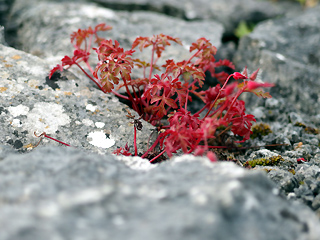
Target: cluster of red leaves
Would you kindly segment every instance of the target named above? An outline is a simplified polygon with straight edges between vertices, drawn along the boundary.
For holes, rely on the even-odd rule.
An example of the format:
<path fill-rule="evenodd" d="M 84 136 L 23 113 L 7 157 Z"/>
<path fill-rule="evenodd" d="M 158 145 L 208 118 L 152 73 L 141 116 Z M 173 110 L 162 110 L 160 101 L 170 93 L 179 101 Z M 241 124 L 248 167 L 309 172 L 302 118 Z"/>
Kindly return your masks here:
<path fill-rule="evenodd" d="M 170 157 L 179 150 L 197 155 L 207 155 L 213 162 L 216 158 L 210 149 L 216 146 L 208 146 L 208 139 L 215 139 L 217 129 L 222 127 L 226 130 L 230 130 L 235 135 L 242 137 L 242 142 L 250 138 L 252 124 L 255 120 L 254 116 L 245 113 L 245 102 L 237 98 L 244 92 L 252 92 L 259 97 L 270 98 L 269 93 L 263 91 L 262 87 L 272 87 L 274 84 L 256 82 L 258 70 L 248 76 L 246 68 L 242 73 L 236 72 L 230 75 L 224 72 L 217 73 L 215 68 L 224 66 L 234 69 L 234 65 L 229 60 L 221 60 L 216 62 L 214 57 L 217 50 L 206 38 L 200 38 L 190 46 L 191 58 L 178 62 L 171 59 L 167 60 L 165 65 L 160 66 L 156 64 L 167 46 L 173 42 L 182 45 L 181 41 L 177 38 L 161 34 L 150 37 L 139 37 L 132 43 L 132 49 L 125 51 L 117 41 L 108 40 L 98 37 L 97 32 L 112 29 L 104 24 L 100 24 L 93 29 L 79 30 L 71 35 L 71 41 L 76 48 L 72 57 L 64 56 L 61 64 L 51 70 L 50 77 L 57 70 L 63 71 L 63 67 L 77 66 L 105 93 L 112 93 L 130 101 L 134 110 L 145 120 L 154 125 L 160 126 L 157 140 L 141 157 L 145 157 L 154 150 L 155 146 L 159 145 L 161 150 L 159 156 L 165 152 Z M 132 55 L 137 47 L 142 51 L 148 47 L 152 47 L 151 61 L 148 63 L 139 59 L 133 59 Z M 204 102 L 205 106 L 194 115 L 188 110 L 188 102 L 192 101 L 192 94 Z M 207 71 L 214 77 L 218 79 L 220 83 L 204 91 L 200 90 L 205 80 L 205 75 Z M 92 48 L 97 54 L 99 62 L 93 70 L 89 64 L 90 49 L 94 38 L 97 48 Z M 131 72 L 134 67 L 143 69 L 144 77 L 137 79 L 131 79 Z M 130 155 L 129 147 L 116 149 L 115 154 Z M 168 119 L 168 126 L 159 125 L 162 119 Z M 124 87 L 128 96 L 122 95 L 117 91 Z M 79 63 L 84 62 L 88 68 L 89 72 L 85 71 Z M 163 74 L 154 74 L 154 71 L 159 71 L 164 68 Z M 136 124 L 135 127 L 135 154 L 137 154 L 136 143 Z M 227 84 L 232 77 L 234 83 Z"/>

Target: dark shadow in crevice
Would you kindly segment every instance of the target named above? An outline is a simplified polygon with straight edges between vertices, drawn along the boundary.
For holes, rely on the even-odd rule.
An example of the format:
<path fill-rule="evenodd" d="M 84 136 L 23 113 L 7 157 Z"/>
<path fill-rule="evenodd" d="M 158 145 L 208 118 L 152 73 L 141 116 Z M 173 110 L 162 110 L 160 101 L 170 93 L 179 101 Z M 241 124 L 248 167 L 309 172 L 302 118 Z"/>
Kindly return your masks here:
<path fill-rule="evenodd" d="M 152 5 L 148 3 L 136 4 L 138 3 L 120 3 L 116 1 L 112 2 L 111 1 L 107 2 L 100 0 L 93 0 L 93 1 L 101 6 L 112 9 L 113 10 L 119 10 L 132 12 L 135 11 L 146 11 L 155 12 L 182 19 L 184 20 L 188 20 L 185 15 L 185 13 L 183 10 L 167 4 L 158 6 Z"/>

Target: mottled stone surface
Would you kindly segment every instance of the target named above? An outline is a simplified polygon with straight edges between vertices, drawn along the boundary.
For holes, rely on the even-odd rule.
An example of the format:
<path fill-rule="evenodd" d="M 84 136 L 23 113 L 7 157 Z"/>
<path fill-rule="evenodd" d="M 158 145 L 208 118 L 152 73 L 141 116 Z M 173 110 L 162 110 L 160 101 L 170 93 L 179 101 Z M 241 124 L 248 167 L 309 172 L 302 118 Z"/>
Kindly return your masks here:
<path fill-rule="evenodd" d="M 308 208 L 300 204 L 288 202 L 278 194 L 274 184 L 262 173 L 247 171 L 230 163 L 211 164 L 208 160 L 185 156 L 163 164 L 147 172 L 143 172 L 131 170 L 121 163 L 115 161 L 111 155 L 101 156 L 69 148 L 40 148 L 28 154 L 9 156 L 0 162 L 0 223 L 2 227 L 0 240 L 70 239 L 103 240 L 107 238 L 118 239 L 153 239 L 157 240 L 172 239 L 215 239 L 260 240 L 279 239 L 290 240 L 295 239 L 316 240 L 320 237 L 319 221 Z"/>
<path fill-rule="evenodd" d="M 260 67 L 262 72 L 261 77 L 264 81 L 276 83 L 276 87 L 271 90 L 272 95 L 285 97 L 288 103 L 292 104 L 300 111 L 309 114 L 318 114 L 320 107 L 320 101 L 318 95 L 320 88 L 319 80 L 320 78 L 320 53 L 319 49 L 320 35 L 320 29 L 319 25 L 320 19 L 320 6 L 307 10 L 303 14 L 293 17 L 282 18 L 265 22 L 258 25 L 250 35 L 242 38 L 234 61 L 239 68 L 246 66 L 253 70 Z M 247 101 L 252 103 L 252 100 Z"/>
<path fill-rule="evenodd" d="M 180 38 L 184 46 L 173 44 L 166 49 L 159 64 L 164 64 L 166 59 L 175 59 L 181 61 L 190 57 L 189 48 L 191 44 L 201 37 L 205 37 L 211 40 L 214 45 L 219 48 L 221 44 L 221 39 L 223 31 L 222 25 L 214 21 L 196 21 L 188 22 L 181 19 L 170 17 L 162 14 L 149 12 L 137 12 L 131 13 L 123 11 L 118 12 L 110 9 L 99 7 L 98 5 L 85 3 L 57 3 L 40 1 L 39 5 L 26 7 L 17 2 L 11 12 L 14 23 L 19 26 L 16 43 L 17 47 L 47 60 L 53 65 L 59 62 L 64 55 L 72 54 L 73 48 L 70 42 L 70 34 L 80 28 L 84 29 L 102 23 L 112 26 L 113 30 L 100 34 L 105 38 L 119 41 L 122 47 L 126 50 L 130 49 L 135 38 L 139 36 L 143 36 L 150 37 L 156 34 L 162 33 L 174 37 Z M 141 54 L 139 50 L 133 56 L 149 62 L 151 58 L 151 49 L 148 49 Z M 92 63 L 97 63 L 97 57 L 93 56 Z M 54 10 L 48 12 L 45 10 L 49 8 Z"/>
<path fill-rule="evenodd" d="M 250 0 L 233 0 L 229 1 L 219 0 L 212 1 L 208 0 L 200 0 L 196 1 L 190 0 L 185 0 L 182 2 L 178 0 L 138 0 L 140 1 L 132 0 L 95 0 L 93 1 L 101 4 L 101 5 L 115 9 L 128 10 L 128 11 L 137 10 L 146 10 L 160 12 L 165 14 L 190 20 L 203 19 L 212 19 L 222 23 L 226 30 L 226 35 L 232 35 L 241 20 L 252 23 L 256 23 L 271 18 L 279 17 L 289 13 L 293 14 L 293 13 L 301 11 L 298 4 L 293 2 L 284 2 L 280 1 L 276 4 L 270 1 Z"/>
<path fill-rule="evenodd" d="M 133 148 L 133 126 L 130 119 L 126 118 L 128 107 L 120 102 L 117 98 L 109 94 L 105 94 L 88 81 L 80 81 L 73 74 L 66 72 L 61 76 L 53 80 L 48 80 L 48 73 L 50 69 L 46 62 L 34 56 L 0 44 L 0 61 L 1 93 L 0 97 L 1 105 L 0 110 L 1 114 L 0 127 L 3 136 L 2 141 L 21 151 L 30 150 L 39 140 L 34 135 L 34 131 L 38 134 L 45 132 L 50 136 L 58 139 L 76 147 L 89 149 L 100 153 L 111 152 L 118 147 L 124 147 L 126 143 Z M 141 138 L 140 136 L 150 135 L 153 127 L 145 122 L 142 132 L 138 131 L 138 144 L 139 152 L 146 150 L 147 138 Z M 42 144 L 59 144 L 45 139 Z"/>
<path fill-rule="evenodd" d="M 320 240 L 319 224 L 320 212 L 320 137 L 319 133 L 320 117 L 318 113 L 319 44 L 319 7 L 310 10 L 304 9 L 295 1 L 230 0 L 205 0 L 195 1 L 98 0 L 92 1 L 0 0 L 0 11 L 5 29 L 5 40 L 16 49 L 0 45 L 0 129 L 1 133 L 0 158 L 0 240 L 82 239 L 86 240 L 127 239 L 168 239 L 267 240 L 271 239 L 294 240 Z M 212 163 L 204 158 L 185 156 L 155 165 L 138 157 L 116 157 L 108 154 L 119 146 L 124 147 L 127 142 L 133 153 L 133 126 L 126 117 L 128 107 L 112 95 L 104 94 L 75 68 L 55 76 L 52 81 L 47 79 L 50 67 L 57 64 L 64 55 L 72 53 L 69 37 L 73 31 L 95 25 L 102 22 L 112 25 L 114 29 L 101 35 L 119 41 L 125 49 L 130 49 L 133 40 L 139 35 L 150 36 L 159 32 L 182 38 L 184 46 L 172 45 L 165 54 L 163 58 L 185 59 L 189 57 L 188 46 L 199 37 L 207 37 L 218 47 L 219 58 L 235 56 L 236 69 L 242 69 L 246 64 L 251 72 L 261 67 L 261 74 L 258 81 L 273 82 L 277 84 L 271 91 L 273 98 L 265 100 L 245 97 L 248 112 L 256 116 L 257 121 L 269 124 L 272 133 L 252 139 L 242 144 L 242 148 L 232 152 L 221 152 L 220 160 L 235 161 L 239 166 L 229 162 Z M 273 166 L 256 166 L 249 170 L 239 167 L 249 160 L 279 156 L 283 159 Z M 261 22 L 249 36 L 240 39 L 240 45 L 232 34 L 241 21 L 251 24 Z M 146 150 L 148 138 L 154 128 L 143 121 L 143 131 L 137 134 L 139 154 Z M 43 140 L 38 147 L 34 148 L 38 140 L 33 134 L 35 130 L 39 134 L 44 131 L 49 135 L 77 147 L 67 148 L 47 139 Z M 3 3 L 11 8 L 3 16 Z M 143 53 L 142 57 L 149 61 L 151 55 Z M 132 77 L 141 76 L 141 72 L 136 72 Z M 94 57 L 90 64 L 97 63 Z"/>

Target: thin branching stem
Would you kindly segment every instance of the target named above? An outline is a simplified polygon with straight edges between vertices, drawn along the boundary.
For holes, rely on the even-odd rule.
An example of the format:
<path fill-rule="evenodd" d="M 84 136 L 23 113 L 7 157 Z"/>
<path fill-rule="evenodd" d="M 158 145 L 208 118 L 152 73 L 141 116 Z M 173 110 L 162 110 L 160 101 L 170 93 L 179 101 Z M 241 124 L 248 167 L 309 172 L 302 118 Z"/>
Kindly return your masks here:
<path fill-rule="evenodd" d="M 153 158 L 148 162 L 152 163 L 153 162 L 165 153 L 165 150 L 162 151 L 162 152 Z"/>
<path fill-rule="evenodd" d="M 135 156 L 139 155 L 138 154 L 137 147 L 137 140 L 136 142 L 137 135 L 137 131 L 135 126 L 134 129 L 134 142 Z"/>

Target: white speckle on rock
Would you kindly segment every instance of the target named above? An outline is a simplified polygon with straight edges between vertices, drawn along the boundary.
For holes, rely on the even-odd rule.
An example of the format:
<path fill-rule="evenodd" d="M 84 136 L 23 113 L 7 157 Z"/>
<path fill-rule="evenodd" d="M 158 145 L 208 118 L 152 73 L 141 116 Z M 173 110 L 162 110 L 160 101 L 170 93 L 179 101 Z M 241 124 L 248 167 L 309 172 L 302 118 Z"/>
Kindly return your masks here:
<path fill-rule="evenodd" d="M 102 17 L 108 19 L 114 19 L 116 16 L 114 12 L 115 11 L 109 10 L 111 9 L 107 9 L 99 8 L 94 6 L 90 6 L 86 5 L 87 6 L 83 6 L 80 8 L 80 12 L 84 13 L 87 17 L 94 19 L 98 17 Z"/>
<path fill-rule="evenodd" d="M 9 78 L 10 75 L 9 72 L 3 70 L 3 66 L 0 73 L 0 77 L 3 79 L 5 79 Z"/>
<path fill-rule="evenodd" d="M 16 117 L 22 115 L 27 115 L 27 114 L 29 111 L 29 107 L 25 106 L 20 104 L 20 105 L 13 107 L 9 106 L 11 107 L 8 107 L 8 110 L 13 117 Z"/>
<path fill-rule="evenodd" d="M 23 70 L 31 74 L 37 76 L 42 76 L 40 75 L 44 75 L 42 74 L 46 72 L 46 68 L 45 70 L 42 66 L 34 65 L 30 65 L 29 62 L 25 61 L 18 61 L 17 64 L 19 64 L 21 68 L 25 69 Z"/>
<path fill-rule="evenodd" d="M 184 49 L 188 50 L 189 51 L 191 45 L 184 43 L 183 44 Z"/>
<path fill-rule="evenodd" d="M 186 12 L 186 17 L 189 19 L 194 19 L 198 16 L 197 15 L 196 11 L 193 11 L 191 10 Z"/>
<path fill-rule="evenodd" d="M 279 189 L 275 188 L 272 189 L 272 194 L 273 194 L 277 196 L 281 193 L 280 192 Z"/>
<path fill-rule="evenodd" d="M 287 58 L 285 56 L 279 53 L 277 53 L 276 56 L 279 60 L 283 61 Z"/>
<path fill-rule="evenodd" d="M 22 125 L 20 120 L 18 119 L 13 119 L 11 125 L 14 127 L 21 127 Z"/>
<path fill-rule="evenodd" d="M 132 169 L 137 170 L 147 171 L 154 168 L 159 165 L 153 164 L 151 164 L 147 159 L 143 159 L 137 156 L 128 156 L 118 155 L 120 156 L 115 155 L 116 159 L 123 162 L 129 167 Z"/>
<path fill-rule="evenodd" d="M 77 23 L 81 21 L 81 18 L 79 17 L 75 17 L 65 20 L 65 23 L 69 24 L 73 24 Z"/>
<path fill-rule="evenodd" d="M 70 123 L 70 119 L 68 115 L 64 111 L 63 107 L 60 105 L 55 103 L 39 102 L 34 105 L 34 107 L 27 115 L 27 120 L 25 123 L 26 127 L 33 133 L 34 131 L 38 132 L 42 132 L 44 131 L 48 134 L 53 134 L 58 130 L 60 126 L 66 125 Z"/>
<path fill-rule="evenodd" d="M 101 122 L 96 122 L 95 125 L 97 128 L 103 128 L 105 125 L 105 123 Z"/>
<path fill-rule="evenodd" d="M 89 133 L 87 138 L 90 144 L 95 145 L 93 146 L 104 148 L 108 148 L 112 147 L 115 143 L 115 140 L 110 138 L 107 138 L 104 132 L 102 131 L 94 131 L 96 132 L 91 132 Z"/>
<path fill-rule="evenodd" d="M 82 122 L 85 126 L 93 126 L 93 124 L 94 124 L 92 120 L 88 119 L 83 119 Z"/>
<path fill-rule="evenodd" d="M 40 85 L 41 85 L 39 80 L 32 79 L 28 81 L 28 86 L 34 88 L 35 88 Z"/>
<path fill-rule="evenodd" d="M 56 216 L 60 213 L 60 210 L 57 204 L 52 202 L 46 202 L 46 204 L 41 204 L 38 209 L 38 211 L 37 213 L 42 217 L 46 218 L 50 218 Z"/>
<path fill-rule="evenodd" d="M 208 202 L 208 198 L 204 192 L 203 192 L 198 188 L 194 188 L 196 187 L 190 189 L 189 194 L 193 202 L 198 205 L 201 206 L 205 205 Z"/>
<path fill-rule="evenodd" d="M 98 107 L 91 104 L 88 104 L 86 107 L 86 109 L 92 112 L 95 112 L 97 108 Z"/>
<path fill-rule="evenodd" d="M 266 47 L 266 42 L 262 41 L 259 42 L 259 47 L 263 48 Z"/>

